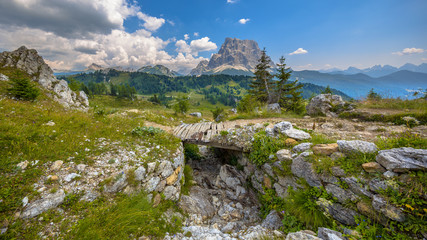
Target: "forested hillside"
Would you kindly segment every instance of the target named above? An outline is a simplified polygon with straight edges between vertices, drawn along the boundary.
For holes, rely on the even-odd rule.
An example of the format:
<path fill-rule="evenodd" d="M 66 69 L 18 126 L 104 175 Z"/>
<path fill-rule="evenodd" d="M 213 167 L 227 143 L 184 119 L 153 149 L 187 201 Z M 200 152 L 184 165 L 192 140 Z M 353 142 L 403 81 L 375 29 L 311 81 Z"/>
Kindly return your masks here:
<path fill-rule="evenodd" d="M 60 77 L 70 82 L 74 79 L 83 84 L 81 89 L 86 91 L 90 94 L 111 94 L 111 86 L 129 86 L 136 89 L 137 93 L 145 95 L 162 95 L 173 92 L 177 92 L 188 93 L 192 91 L 204 95 L 206 100 L 213 104 L 219 102 L 229 106 L 234 106 L 237 100 L 239 100 L 248 89 L 250 84 L 253 80 L 253 77 L 245 76 L 217 75 L 188 76 L 172 77 L 161 75 L 157 75 L 139 72 L 123 72 L 115 70 L 111 70 L 107 72 L 97 71 L 90 73 L 83 73 L 71 76 Z M 326 88 L 315 84 L 303 83 L 302 96 L 307 99 L 314 95 L 321 93 Z M 342 96 L 346 99 L 351 98 L 342 92 L 333 89 L 334 93 Z"/>

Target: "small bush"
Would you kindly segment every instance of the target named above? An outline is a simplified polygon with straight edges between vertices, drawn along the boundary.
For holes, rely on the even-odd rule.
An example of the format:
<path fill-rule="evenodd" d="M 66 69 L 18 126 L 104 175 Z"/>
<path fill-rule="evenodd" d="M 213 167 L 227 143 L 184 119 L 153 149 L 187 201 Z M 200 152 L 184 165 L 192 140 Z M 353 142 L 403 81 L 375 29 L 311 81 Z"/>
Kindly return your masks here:
<path fill-rule="evenodd" d="M 283 140 L 266 136 L 266 132 L 264 131 L 260 131 L 254 135 L 254 140 L 252 146 L 252 150 L 249 156 L 249 158 L 253 163 L 258 165 L 259 166 L 260 166 L 267 162 L 272 160 L 268 157 L 273 154 L 275 158 L 275 156 L 276 152 L 281 149 L 285 148 L 285 144 Z"/>
<path fill-rule="evenodd" d="M 201 159 L 201 155 L 200 155 L 198 146 L 194 144 L 190 144 L 186 143 L 185 145 L 184 143 L 184 151 L 185 159 L 188 160 L 190 159 L 195 160 L 199 160 Z"/>
<path fill-rule="evenodd" d="M 11 83 L 12 87 L 8 89 L 8 92 L 15 97 L 19 99 L 30 101 L 34 100 L 40 95 L 39 90 L 31 80 L 22 73 L 20 71 L 16 71 L 10 78 Z"/>
<path fill-rule="evenodd" d="M 178 97 L 176 102 L 172 107 L 176 114 L 179 113 L 185 114 L 188 111 L 190 106 L 189 102 L 188 97 L 184 95 L 185 96 L 182 96 Z"/>
<path fill-rule="evenodd" d="M 181 193 L 185 195 L 189 195 L 190 190 L 193 184 L 193 171 L 191 167 L 192 166 L 186 165 L 184 167 L 184 183 L 181 188 Z"/>
<path fill-rule="evenodd" d="M 142 126 L 144 127 L 137 127 L 132 130 L 132 134 L 139 136 L 144 136 L 148 135 L 152 136 L 164 133 L 164 131 L 158 128 L 153 127 L 149 126 L 151 127 Z"/>
<path fill-rule="evenodd" d="M 225 109 L 218 107 L 214 110 L 211 110 L 211 111 L 213 115 L 213 119 L 218 122 L 221 122 L 219 121 L 224 120 L 220 117 L 218 117 L 222 114 L 223 116 L 224 110 Z"/>
<path fill-rule="evenodd" d="M 257 99 L 248 94 L 249 95 L 246 95 L 241 99 L 237 105 L 237 111 L 240 113 L 250 113 L 254 111 L 256 110 L 254 109 L 261 107 L 262 105 Z"/>
<path fill-rule="evenodd" d="M 288 189 L 289 195 L 285 200 L 286 209 L 308 228 L 316 231 L 319 227 L 327 227 L 331 225 L 331 222 L 316 203 L 317 200 L 323 195 L 323 191 L 317 188 L 313 187 L 314 188 L 309 187 L 305 189 L 296 190 Z"/>

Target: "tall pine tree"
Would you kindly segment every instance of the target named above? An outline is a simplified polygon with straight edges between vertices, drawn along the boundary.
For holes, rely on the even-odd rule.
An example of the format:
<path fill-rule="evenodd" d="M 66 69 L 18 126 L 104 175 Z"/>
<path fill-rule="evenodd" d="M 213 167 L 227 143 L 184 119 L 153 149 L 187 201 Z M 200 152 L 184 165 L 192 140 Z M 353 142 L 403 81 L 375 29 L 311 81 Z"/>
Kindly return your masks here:
<path fill-rule="evenodd" d="M 257 65 L 256 68 L 254 81 L 250 85 L 251 89 L 249 91 L 250 94 L 257 99 L 262 102 L 273 103 L 273 91 L 272 87 L 273 83 L 272 84 L 273 75 L 269 72 L 271 60 L 269 56 L 267 56 L 265 48 L 264 49 Z"/>
<path fill-rule="evenodd" d="M 291 76 L 292 70 L 286 67 L 285 60 L 283 56 L 280 58 L 280 62 L 278 65 L 277 72 L 276 76 L 278 80 L 276 83 L 276 94 L 275 99 L 279 104 L 283 108 L 296 112 L 300 112 L 303 107 L 301 92 L 300 90 L 304 85 L 298 84 L 298 80 L 292 81 L 289 80 Z"/>

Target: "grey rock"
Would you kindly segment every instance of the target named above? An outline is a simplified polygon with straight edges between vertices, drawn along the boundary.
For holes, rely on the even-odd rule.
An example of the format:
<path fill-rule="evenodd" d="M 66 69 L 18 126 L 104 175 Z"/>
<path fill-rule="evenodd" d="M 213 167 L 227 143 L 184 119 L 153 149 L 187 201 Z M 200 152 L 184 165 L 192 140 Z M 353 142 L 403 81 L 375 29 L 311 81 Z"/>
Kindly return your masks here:
<path fill-rule="evenodd" d="M 29 200 L 27 196 L 25 197 L 24 197 L 22 201 L 23 205 L 24 208 L 28 203 Z"/>
<path fill-rule="evenodd" d="M 382 213 L 383 214 L 387 217 L 391 219 L 399 222 L 403 222 L 405 220 L 405 216 L 403 212 L 399 209 L 395 207 L 390 204 L 383 198 L 379 195 L 374 195 L 372 199 L 372 205 L 375 210 Z"/>
<path fill-rule="evenodd" d="M 373 194 L 367 189 L 367 185 L 358 181 L 355 177 L 349 177 L 347 178 L 342 178 L 342 180 L 346 182 L 349 186 L 350 190 L 354 193 L 360 195 L 364 195 L 368 197 L 372 197 Z"/>
<path fill-rule="evenodd" d="M 127 177 L 125 173 L 118 173 L 114 178 L 115 182 L 111 185 L 107 185 L 104 187 L 104 191 L 110 193 L 115 193 L 121 190 L 126 187 L 127 183 L 126 178 L 127 180 Z"/>
<path fill-rule="evenodd" d="M 147 174 L 149 174 L 155 171 L 156 166 L 156 162 L 150 162 L 152 163 L 148 163 L 147 166 Z"/>
<path fill-rule="evenodd" d="M 281 113 L 281 109 L 279 104 L 278 103 L 274 103 L 272 104 L 268 104 L 267 106 L 267 110 L 270 112 L 277 113 Z"/>
<path fill-rule="evenodd" d="M 178 199 L 176 195 L 177 195 L 178 191 L 178 189 L 176 187 L 172 186 L 168 186 L 164 189 L 163 193 L 165 197 L 166 200 L 176 200 Z"/>
<path fill-rule="evenodd" d="M 323 174 L 319 174 L 319 176 L 322 181 L 322 182 L 327 183 L 332 183 L 334 184 L 338 182 L 339 180 L 339 179 L 332 175 L 328 173 L 321 173 Z"/>
<path fill-rule="evenodd" d="M 274 129 L 272 128 L 267 128 L 269 127 L 265 128 L 266 136 L 270 137 L 274 137 Z"/>
<path fill-rule="evenodd" d="M 344 170 L 338 166 L 335 166 L 331 168 L 331 172 L 334 176 L 338 177 L 342 177 L 346 176 L 346 174 Z"/>
<path fill-rule="evenodd" d="M 23 161 L 17 164 L 16 166 L 23 170 L 25 170 L 27 167 L 29 163 L 28 160 L 24 160 L 26 161 Z"/>
<path fill-rule="evenodd" d="M 64 181 L 69 182 L 78 177 L 81 177 L 81 175 L 75 173 L 70 173 L 72 174 L 68 174 L 66 177 L 65 175 Z"/>
<path fill-rule="evenodd" d="M 85 164 L 78 164 L 76 167 L 78 171 L 83 172 L 85 170 L 86 166 Z"/>
<path fill-rule="evenodd" d="M 172 167 L 172 165 L 170 161 L 165 161 L 161 162 L 159 166 L 158 171 L 161 171 L 161 176 L 164 178 L 170 176 L 174 171 Z"/>
<path fill-rule="evenodd" d="M 278 160 L 281 161 L 283 161 L 292 160 L 292 156 L 290 150 L 286 149 L 282 149 L 278 151 L 277 151 L 276 155 Z"/>
<path fill-rule="evenodd" d="M 191 188 L 189 195 L 182 195 L 180 200 L 178 204 L 179 204 L 180 208 L 189 214 L 194 214 L 199 215 L 206 219 L 212 217 L 216 212 L 214 207 L 212 204 L 212 200 L 207 191 L 207 190 L 201 188 L 197 186 Z"/>
<path fill-rule="evenodd" d="M 282 222 L 280 217 L 276 211 L 274 210 L 272 210 L 263 221 L 261 225 L 262 227 L 274 230 L 277 230 L 281 228 L 282 226 Z"/>
<path fill-rule="evenodd" d="M 310 149 L 313 144 L 311 143 L 303 143 L 299 144 L 294 147 L 293 147 L 292 151 L 298 153 L 306 151 Z"/>
<path fill-rule="evenodd" d="M 198 65 L 190 72 L 190 75 L 194 75 L 199 76 L 208 71 L 207 65 L 208 67 L 209 61 L 207 60 L 203 60 L 201 61 L 200 61 Z"/>
<path fill-rule="evenodd" d="M 0 81 L 9 81 L 9 78 L 5 75 L 0 73 Z"/>
<path fill-rule="evenodd" d="M 94 200 L 99 197 L 100 194 L 98 192 L 94 192 L 90 190 L 88 190 L 85 194 L 81 199 L 81 200 L 89 202 L 95 201 Z"/>
<path fill-rule="evenodd" d="M 292 124 L 291 123 L 286 121 L 283 121 L 278 123 L 273 126 L 273 129 L 275 133 L 284 133 L 285 130 L 288 130 L 293 128 Z"/>
<path fill-rule="evenodd" d="M 323 208 L 326 211 L 335 219 L 339 222 L 346 225 L 350 225 L 352 226 L 356 225 L 354 218 L 358 215 L 357 212 L 351 209 L 343 207 L 341 204 L 336 203 L 332 203 L 323 199 L 318 201 L 317 200 L 317 204 Z"/>
<path fill-rule="evenodd" d="M 330 157 L 331 159 L 335 160 L 345 157 L 345 154 L 340 152 L 335 152 L 331 154 Z"/>
<path fill-rule="evenodd" d="M 322 186 L 320 178 L 318 176 L 312 167 L 312 163 L 307 162 L 302 154 L 301 154 L 296 158 L 294 159 L 291 165 L 291 170 L 294 175 L 301 178 L 304 178 L 310 186 L 317 187 L 318 187 Z"/>
<path fill-rule="evenodd" d="M 412 170 L 427 170 L 427 149 L 417 149 L 406 147 L 401 148 L 397 148 L 388 150 L 383 150 L 379 152 L 376 158 L 377 162 L 390 171 L 397 172 L 406 172 Z"/>
<path fill-rule="evenodd" d="M 34 217 L 48 210 L 56 207 L 61 204 L 64 200 L 65 199 L 65 195 L 64 190 L 61 189 L 55 193 L 50 194 L 48 195 L 44 198 L 37 200 L 32 203 L 30 203 L 20 216 L 25 219 Z"/>
<path fill-rule="evenodd" d="M 148 193 L 154 191 L 159 183 L 160 183 L 160 178 L 156 176 L 157 177 L 154 177 L 150 178 L 146 184 L 145 183 L 144 188 Z"/>
<path fill-rule="evenodd" d="M 359 197 L 350 191 L 343 189 L 338 186 L 334 184 L 328 184 L 327 186 L 326 184 L 325 190 L 334 197 L 337 198 L 338 202 L 343 203 L 344 203 L 349 200 L 354 201 L 355 201 L 360 198 Z"/>
<path fill-rule="evenodd" d="M 378 193 L 383 190 L 386 190 L 387 188 L 391 188 L 395 189 L 394 186 L 389 183 L 389 182 L 378 179 L 375 178 L 370 181 L 369 182 L 369 186 L 370 190 L 375 192 Z"/>
<path fill-rule="evenodd" d="M 311 99 L 308 105 L 306 106 L 307 114 L 311 116 L 316 116 L 321 115 L 331 117 L 337 117 L 337 113 L 341 113 L 344 109 L 345 103 L 342 99 L 342 97 L 338 95 L 326 94 L 320 94 Z"/>
<path fill-rule="evenodd" d="M 57 171 L 62 167 L 63 163 L 63 161 L 59 160 L 56 161 L 51 165 L 50 170 L 53 171 Z"/>
<path fill-rule="evenodd" d="M 283 198 L 287 197 L 286 196 L 286 190 L 280 185 L 281 184 L 275 183 L 274 182 L 273 187 L 275 190 L 277 196 Z"/>
<path fill-rule="evenodd" d="M 226 233 L 232 232 L 236 227 L 238 227 L 236 222 L 228 222 L 221 230 L 221 232 Z"/>
<path fill-rule="evenodd" d="M 304 131 L 293 128 L 286 130 L 283 133 L 289 137 L 298 140 L 304 140 L 311 139 L 311 137 L 309 133 L 304 132 Z"/>
<path fill-rule="evenodd" d="M 191 113 L 188 115 L 193 116 L 199 118 L 203 117 L 201 116 L 203 115 L 199 112 L 194 112 L 192 113 Z"/>
<path fill-rule="evenodd" d="M 348 153 L 355 153 L 359 152 L 364 153 L 374 153 L 378 150 L 377 146 L 373 143 L 365 141 L 357 140 L 350 141 L 342 140 L 338 140 L 337 143 L 341 152 Z"/>
<path fill-rule="evenodd" d="M 135 180 L 140 181 L 142 181 L 145 177 L 146 173 L 146 169 L 142 166 L 138 167 L 134 172 L 135 176 Z"/>
<path fill-rule="evenodd" d="M 320 227 L 319 229 L 318 227 L 318 237 L 324 240 L 344 240 L 347 239 L 343 237 L 342 233 L 326 228 L 324 228 Z"/>
<path fill-rule="evenodd" d="M 226 183 L 227 187 L 234 190 L 236 189 L 238 185 L 241 185 L 241 182 L 237 176 L 239 176 L 239 174 L 236 169 L 232 166 L 228 165 L 222 165 L 220 169 L 220 173 L 219 175 L 222 181 Z"/>
<path fill-rule="evenodd" d="M 265 172 L 270 176 L 274 178 L 275 178 L 275 175 L 271 166 L 269 163 L 264 163 L 266 164 L 262 165 L 262 168 L 264 171 Z"/>
<path fill-rule="evenodd" d="M 306 233 L 302 231 L 298 231 L 300 232 L 288 233 L 285 240 L 322 240 L 322 239 L 307 233 Z"/>
<path fill-rule="evenodd" d="M 398 174 L 391 171 L 386 171 L 383 175 L 385 178 L 390 179 L 398 176 Z"/>

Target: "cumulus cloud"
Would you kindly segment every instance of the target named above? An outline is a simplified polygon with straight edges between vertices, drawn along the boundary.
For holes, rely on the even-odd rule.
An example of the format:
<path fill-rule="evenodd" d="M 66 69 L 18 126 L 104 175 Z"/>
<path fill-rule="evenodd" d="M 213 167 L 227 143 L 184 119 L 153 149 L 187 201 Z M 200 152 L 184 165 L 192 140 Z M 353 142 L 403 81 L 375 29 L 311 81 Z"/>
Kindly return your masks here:
<path fill-rule="evenodd" d="M 288 55 L 293 55 L 304 54 L 308 53 L 308 51 L 302 48 L 298 48 L 298 49 Z"/>
<path fill-rule="evenodd" d="M 209 37 L 205 37 L 196 40 L 192 40 L 189 45 L 185 40 L 181 40 L 177 41 L 175 45 L 177 48 L 177 52 L 191 54 L 197 56 L 199 52 L 209 51 L 217 49 L 217 45 L 214 43 L 210 41 Z"/>
<path fill-rule="evenodd" d="M 189 35 L 188 34 L 184 34 L 184 40 L 188 40 L 189 39 Z"/>
<path fill-rule="evenodd" d="M 245 24 L 251 20 L 248 18 L 242 18 L 244 19 L 240 19 L 238 22 L 241 24 Z"/>
<path fill-rule="evenodd" d="M 422 61 L 427 61 L 427 58 L 421 58 Z"/>
<path fill-rule="evenodd" d="M 399 52 L 393 52 L 393 54 L 401 56 L 406 55 L 414 54 L 418 53 L 422 53 L 426 51 L 426 50 L 418 48 L 406 48 L 401 51 Z"/>
<path fill-rule="evenodd" d="M 161 18 L 158 18 L 150 16 L 141 12 L 137 12 L 137 17 L 146 22 L 143 24 L 144 28 L 145 28 L 151 31 L 155 31 L 161 27 L 165 22 L 165 19 Z"/>
<path fill-rule="evenodd" d="M 14 50 L 23 45 L 36 49 L 39 53 L 52 68 L 60 70 L 81 70 L 94 63 L 107 67 L 119 66 L 137 68 L 147 65 L 162 64 L 176 71 L 187 73 L 205 58 L 197 57 L 199 52 L 212 50 L 218 48 L 208 37 L 191 41 L 189 45 L 183 39 L 177 42 L 175 38 L 162 39 L 152 34 L 166 23 L 166 19 L 150 16 L 142 12 L 136 1 L 126 0 L 12 0 L 0 1 L 0 49 L 9 51 Z M 129 16 L 136 16 L 141 22 L 143 28 L 131 33 L 125 31 L 123 24 Z M 176 46 L 183 51 L 172 55 L 165 50 L 168 44 L 176 42 Z M 172 21 L 167 21 L 172 25 Z"/>
<path fill-rule="evenodd" d="M 83 0 L 33 0 L 29 1 L 17 0 L 9 0 L 5 1 L 0 1 L 0 23 L 7 25 L 35 28 L 54 33 L 59 36 L 71 38 L 88 37 L 93 34 L 108 34 L 114 29 L 118 29 L 122 28 L 124 19 L 128 16 L 136 14 L 139 8 L 133 5 L 127 4 L 126 0 L 93 1 Z"/>

